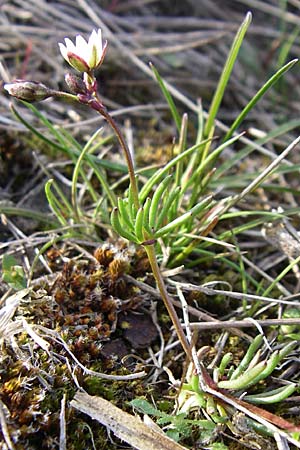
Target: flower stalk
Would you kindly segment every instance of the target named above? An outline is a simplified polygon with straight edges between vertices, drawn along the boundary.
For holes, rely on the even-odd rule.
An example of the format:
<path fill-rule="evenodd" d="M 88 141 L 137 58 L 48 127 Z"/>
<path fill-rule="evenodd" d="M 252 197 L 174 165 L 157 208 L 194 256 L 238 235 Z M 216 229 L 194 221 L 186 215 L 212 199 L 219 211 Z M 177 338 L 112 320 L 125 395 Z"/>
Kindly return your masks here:
<path fill-rule="evenodd" d="M 134 168 L 133 162 L 130 151 L 120 129 L 117 124 L 112 117 L 101 103 L 95 99 L 90 103 L 91 107 L 104 117 L 109 124 L 113 130 L 118 139 L 126 160 L 130 182 L 132 190 L 134 205 L 138 211 L 140 204 L 138 194 L 138 190 Z"/>
<path fill-rule="evenodd" d="M 190 361 L 192 361 L 192 355 L 191 348 L 188 342 L 184 332 L 181 324 L 179 320 L 175 309 L 167 291 L 160 269 L 157 261 L 154 244 L 150 243 L 149 245 L 144 244 L 145 249 L 150 263 L 153 275 L 155 279 L 162 298 L 165 306 L 171 319 L 177 335 L 182 346 L 184 350 Z"/>

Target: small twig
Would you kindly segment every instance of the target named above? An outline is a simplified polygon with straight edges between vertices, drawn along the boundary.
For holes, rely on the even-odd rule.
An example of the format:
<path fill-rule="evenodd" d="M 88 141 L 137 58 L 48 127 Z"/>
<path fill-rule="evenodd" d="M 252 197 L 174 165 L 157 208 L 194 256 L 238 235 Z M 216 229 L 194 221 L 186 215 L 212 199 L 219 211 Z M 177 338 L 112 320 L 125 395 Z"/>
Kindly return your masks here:
<path fill-rule="evenodd" d="M 274 326 L 299 325 L 300 327 L 300 319 L 275 319 L 257 320 L 254 322 L 248 319 L 243 320 L 230 320 L 226 321 L 204 322 L 193 322 L 189 325 L 191 329 L 200 329 L 198 330 L 212 329 L 216 330 L 217 329 L 240 328 L 244 328 L 257 327 L 257 324 L 262 327 Z"/>
<path fill-rule="evenodd" d="M 15 450 L 15 448 L 10 437 L 8 428 L 5 416 L 5 412 L 4 411 L 6 407 L 2 402 L 0 399 L 0 422 L 2 434 L 5 442 L 7 446 L 8 450 Z"/>
<path fill-rule="evenodd" d="M 66 442 L 66 419 L 65 415 L 66 411 L 66 395 L 65 393 L 61 401 L 60 421 L 60 435 L 59 450 L 65 450 L 67 449 Z"/>
<path fill-rule="evenodd" d="M 163 360 L 165 351 L 165 346 L 164 337 L 162 332 L 161 327 L 159 324 L 157 316 L 157 302 L 153 302 L 150 309 L 152 321 L 156 328 L 160 339 L 160 349 L 158 353 L 157 366 L 158 369 L 161 369 L 163 364 Z M 156 359 L 156 355 L 154 353 L 152 357 Z"/>
<path fill-rule="evenodd" d="M 300 304 L 299 302 L 287 301 L 283 299 L 277 299 L 256 295 L 224 290 L 214 289 L 210 287 L 205 286 L 201 286 L 195 285 L 191 283 L 179 283 L 169 279 L 169 283 L 174 284 L 179 284 L 183 290 L 193 291 L 198 291 L 210 296 L 220 295 L 224 295 L 224 296 L 241 300 L 246 299 L 250 301 L 260 301 L 274 303 L 292 305 L 299 306 Z"/>
<path fill-rule="evenodd" d="M 127 375 L 110 375 L 94 371 L 87 368 L 82 364 L 79 361 L 72 352 L 67 344 L 61 337 L 58 333 L 50 329 L 46 328 L 42 326 L 37 326 L 38 329 L 44 332 L 47 337 L 49 337 L 59 344 L 63 346 L 63 347 L 71 357 L 76 364 L 82 369 L 84 373 L 93 376 L 109 380 L 120 381 L 128 381 L 143 377 L 146 375 L 146 372 L 144 371 Z"/>
<path fill-rule="evenodd" d="M 182 306 L 183 317 L 184 321 L 184 325 L 186 329 L 187 338 L 189 343 L 191 344 L 192 340 L 192 335 L 190 327 L 190 322 L 189 318 L 188 305 L 186 300 L 179 286 L 177 286 L 177 294 Z"/>

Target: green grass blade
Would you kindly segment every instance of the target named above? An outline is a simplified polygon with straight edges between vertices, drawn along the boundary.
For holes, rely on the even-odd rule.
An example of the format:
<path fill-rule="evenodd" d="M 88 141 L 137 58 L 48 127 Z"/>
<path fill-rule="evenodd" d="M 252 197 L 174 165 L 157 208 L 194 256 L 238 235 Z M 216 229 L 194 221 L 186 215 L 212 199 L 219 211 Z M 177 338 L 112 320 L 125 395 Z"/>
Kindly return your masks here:
<path fill-rule="evenodd" d="M 164 223 L 166 219 L 168 212 L 172 210 L 171 206 L 173 206 L 173 202 L 177 201 L 177 200 L 180 195 L 181 190 L 180 186 L 177 186 L 176 188 L 172 190 L 166 199 L 159 214 L 158 218 L 156 218 L 156 229 L 159 229 Z M 171 220 L 175 219 L 171 216 Z"/>
<path fill-rule="evenodd" d="M 1 204 L 1 201 L 0 203 L 0 214 L 2 214 L 10 216 L 18 216 L 35 220 L 39 222 L 47 224 L 52 227 L 56 227 L 59 225 L 56 219 L 55 219 L 44 213 L 39 212 L 31 209 L 27 209 L 13 206 Z"/>
<path fill-rule="evenodd" d="M 214 179 L 220 178 L 223 173 L 225 173 L 232 167 L 236 164 L 240 164 L 241 161 L 252 152 L 256 150 L 258 146 L 262 146 L 267 143 L 276 138 L 292 131 L 300 126 L 300 119 L 292 119 L 291 121 L 285 122 L 272 130 L 263 137 L 254 141 L 252 145 L 248 145 L 244 147 L 239 151 L 235 153 L 232 157 L 225 160 L 217 169 L 214 175 Z"/>
<path fill-rule="evenodd" d="M 276 403 L 281 402 L 287 398 L 295 392 L 297 385 L 295 384 L 288 384 L 290 385 L 283 386 L 277 389 L 276 389 L 259 394 L 249 395 L 247 395 L 243 398 L 247 401 L 251 403 L 258 404 L 268 405 Z"/>
<path fill-rule="evenodd" d="M 188 120 L 188 115 L 185 113 L 182 118 L 180 133 L 179 138 L 178 150 L 178 154 L 182 153 L 186 147 L 187 132 Z M 184 161 L 180 160 L 176 166 L 175 175 L 175 185 L 177 186 L 181 184 L 183 169 L 185 168 L 183 167 Z"/>
<path fill-rule="evenodd" d="M 67 226 L 67 221 L 64 216 L 63 211 L 63 206 L 58 200 L 52 192 L 51 189 L 51 185 L 52 187 L 54 179 L 49 179 L 45 186 L 45 191 L 48 202 L 50 207 L 55 214 L 59 221 L 63 226 Z"/>
<path fill-rule="evenodd" d="M 203 160 L 200 164 L 197 169 L 194 170 L 194 172 L 186 183 L 185 186 L 182 186 L 182 191 L 184 192 L 191 186 L 195 186 L 197 183 L 194 181 L 201 179 L 205 170 L 206 170 L 208 165 L 214 162 L 219 156 L 223 150 L 232 144 L 242 136 L 242 134 L 235 136 L 229 140 L 219 146 Z M 194 201 L 195 200 L 193 194 L 192 197 L 192 201 Z"/>
<path fill-rule="evenodd" d="M 176 228 L 181 226 L 198 215 L 202 210 L 206 208 L 207 205 L 211 202 L 212 196 L 208 196 L 205 198 L 191 209 L 182 215 L 173 220 L 173 221 L 169 223 L 159 230 L 155 232 L 155 238 L 158 238 L 172 231 Z"/>
<path fill-rule="evenodd" d="M 136 217 L 134 231 L 134 233 L 137 238 L 139 242 L 143 242 L 144 238 L 143 233 L 144 212 L 144 206 L 141 206 L 138 211 Z M 148 198 L 146 201 L 147 202 Z"/>
<path fill-rule="evenodd" d="M 76 222 L 80 222 L 80 214 L 78 202 L 77 189 L 77 183 L 79 175 L 82 172 L 81 169 L 82 162 L 85 156 L 89 149 L 89 145 L 87 144 L 83 149 L 75 165 L 73 172 L 71 188 L 71 197 L 74 216 Z"/>
<path fill-rule="evenodd" d="M 12 112 L 20 122 L 21 123 L 30 131 L 42 141 L 44 142 L 51 147 L 61 151 L 65 151 L 64 147 L 47 138 L 44 134 L 40 132 L 22 117 L 18 112 L 12 104 L 11 107 Z M 28 105 L 26 102 L 26 106 Z"/>
<path fill-rule="evenodd" d="M 194 153 L 191 157 L 184 172 L 182 176 L 181 185 L 185 185 L 185 184 L 193 172 L 195 166 L 196 168 L 199 164 L 201 159 L 201 154 L 200 152 Z M 198 105 L 198 113 L 197 115 L 198 123 L 196 140 L 195 144 L 200 144 L 202 140 L 203 142 L 204 122 L 204 118 L 202 104 L 199 100 Z"/>
<path fill-rule="evenodd" d="M 246 353 L 241 361 L 238 366 L 230 376 L 230 380 L 233 380 L 237 378 L 245 371 L 246 371 L 255 354 L 261 346 L 263 342 L 263 335 L 257 335 L 252 342 L 249 347 Z"/>
<path fill-rule="evenodd" d="M 42 141 L 51 147 L 68 155 L 73 154 L 75 158 L 79 157 L 80 151 L 78 148 L 72 149 L 59 144 L 52 140 L 48 138 L 42 133 L 40 132 L 22 117 L 14 107 L 15 106 L 11 106 L 11 110 L 18 120 L 30 131 Z M 87 154 L 86 158 L 90 163 L 93 162 L 100 166 L 108 169 L 117 171 L 121 173 L 127 173 L 127 166 L 111 162 L 107 160 L 97 158 L 96 156 Z M 29 103 L 24 103 L 28 107 Z"/>
<path fill-rule="evenodd" d="M 57 128 L 53 126 L 51 122 L 47 119 L 45 115 L 40 112 L 33 104 L 23 101 L 21 101 L 22 104 L 28 107 L 34 114 L 46 127 L 49 131 L 50 131 L 51 135 L 55 136 L 57 140 L 60 144 L 61 146 L 66 148 L 65 141 L 64 137 L 63 136 Z"/>
<path fill-rule="evenodd" d="M 208 137 L 210 133 L 211 129 L 214 125 L 214 121 L 217 114 L 229 79 L 236 59 L 240 48 L 244 38 L 246 32 L 251 22 L 252 14 L 248 12 L 236 35 L 230 50 L 215 93 L 209 110 L 204 132 L 204 137 Z"/>
<path fill-rule="evenodd" d="M 146 234 L 150 237 L 153 233 L 153 231 L 149 224 L 150 214 L 150 210 L 152 202 L 152 198 L 148 197 L 145 202 L 143 206 L 144 207 L 143 226 L 143 237 L 145 233 L 146 230 Z"/>
<path fill-rule="evenodd" d="M 289 35 L 287 39 L 282 45 L 279 53 L 277 67 L 281 67 L 285 62 L 292 47 L 296 40 L 299 35 L 300 30 L 299 26 L 296 26 L 293 32 Z"/>
<path fill-rule="evenodd" d="M 245 107 L 236 119 L 225 136 L 224 141 L 230 138 L 232 135 L 242 122 L 250 111 L 254 108 L 257 103 L 274 84 L 289 70 L 298 62 L 298 59 L 294 59 L 288 63 L 276 72 L 259 90 L 253 97 Z"/>
<path fill-rule="evenodd" d="M 127 226 L 128 230 L 133 233 L 134 231 L 133 221 L 130 219 L 129 215 L 129 211 L 130 209 L 128 205 L 128 200 L 126 199 L 118 198 L 118 209 L 119 215 L 122 219 L 123 223 Z"/>
<path fill-rule="evenodd" d="M 288 272 L 300 262 L 300 256 L 299 256 L 291 262 L 274 280 L 267 289 L 266 289 L 262 295 L 264 296 L 268 296 L 268 295 L 276 286 L 276 284 L 280 282 Z"/>
<path fill-rule="evenodd" d="M 72 203 L 74 211 L 74 215 L 77 221 L 81 220 L 80 219 L 80 213 L 77 200 L 77 183 L 79 175 L 80 174 L 88 186 L 90 184 L 81 168 L 83 161 L 87 153 L 90 149 L 93 143 L 95 138 L 98 135 L 99 131 L 98 129 L 94 134 L 88 141 L 82 151 L 76 162 L 73 173 L 71 193 Z M 92 163 L 90 164 L 97 176 L 112 205 L 116 207 L 117 200 L 113 192 L 107 183 L 105 177 L 101 173 L 97 167 Z M 91 186 L 90 188 L 93 198 L 93 191 Z"/>
<path fill-rule="evenodd" d="M 134 234 L 127 230 L 124 226 L 120 221 L 118 208 L 116 207 L 112 210 L 111 217 L 111 224 L 115 232 L 117 233 L 124 238 L 132 242 L 138 243 L 138 242 Z"/>
<path fill-rule="evenodd" d="M 162 79 L 154 65 L 150 62 L 150 66 L 160 87 L 163 94 L 168 104 L 175 123 L 178 131 L 178 133 L 180 133 L 181 125 L 181 118 L 179 113 L 176 107 L 172 97 L 165 85 L 164 80 Z"/>

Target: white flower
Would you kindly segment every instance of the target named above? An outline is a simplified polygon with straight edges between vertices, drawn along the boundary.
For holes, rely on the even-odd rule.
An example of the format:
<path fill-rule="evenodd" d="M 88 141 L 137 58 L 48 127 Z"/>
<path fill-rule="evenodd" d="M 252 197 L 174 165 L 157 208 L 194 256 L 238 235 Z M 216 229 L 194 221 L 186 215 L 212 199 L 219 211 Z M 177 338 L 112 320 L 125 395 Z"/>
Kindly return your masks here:
<path fill-rule="evenodd" d="M 90 72 L 100 66 L 104 58 L 107 46 L 107 40 L 102 46 L 102 36 L 101 29 L 97 29 L 99 31 L 93 30 L 87 42 L 81 35 L 76 35 L 76 45 L 69 38 L 65 38 L 65 44 L 59 43 L 61 54 L 68 63 L 79 72 Z"/>

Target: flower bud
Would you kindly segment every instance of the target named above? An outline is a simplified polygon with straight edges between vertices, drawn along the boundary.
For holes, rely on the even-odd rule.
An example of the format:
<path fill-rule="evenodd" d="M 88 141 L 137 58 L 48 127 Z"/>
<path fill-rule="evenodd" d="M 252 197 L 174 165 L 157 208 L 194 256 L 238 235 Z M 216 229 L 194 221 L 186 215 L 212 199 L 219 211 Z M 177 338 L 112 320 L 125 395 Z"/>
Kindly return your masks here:
<path fill-rule="evenodd" d="M 10 95 L 24 101 L 30 102 L 41 101 L 51 96 L 52 96 L 52 90 L 47 87 L 41 83 L 38 83 L 33 81 L 19 80 L 15 80 L 14 82 L 10 83 L 4 85 L 4 89 L 7 90 Z"/>
<path fill-rule="evenodd" d="M 79 77 L 73 74 L 69 73 L 68 72 L 65 76 L 65 80 L 71 92 L 75 94 L 87 94 L 87 89 L 85 84 L 83 80 Z"/>

